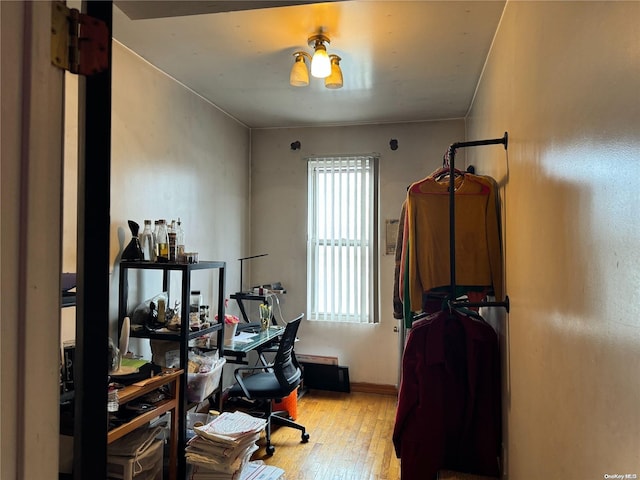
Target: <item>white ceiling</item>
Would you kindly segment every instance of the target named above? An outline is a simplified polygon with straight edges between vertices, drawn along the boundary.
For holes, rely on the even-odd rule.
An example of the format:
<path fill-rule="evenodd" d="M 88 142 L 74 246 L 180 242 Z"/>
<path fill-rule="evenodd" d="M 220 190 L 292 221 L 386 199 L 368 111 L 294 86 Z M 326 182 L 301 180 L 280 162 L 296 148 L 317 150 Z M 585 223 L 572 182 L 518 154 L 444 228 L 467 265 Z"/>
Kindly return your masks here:
<path fill-rule="evenodd" d="M 279 2 L 143 1 L 115 1 L 113 24 L 115 39 L 250 128 L 336 125 L 416 121 L 464 117 L 468 110 L 504 6 L 505 1 L 358 0 L 329 2 L 225 12 L 232 8 L 249 8 Z M 291 87 L 288 80 L 294 52 L 302 49 L 311 53 L 306 38 L 322 29 L 331 41 L 326 51 L 340 55 L 345 87 L 338 90 L 325 89 L 323 80 L 311 77 L 308 87 Z"/>

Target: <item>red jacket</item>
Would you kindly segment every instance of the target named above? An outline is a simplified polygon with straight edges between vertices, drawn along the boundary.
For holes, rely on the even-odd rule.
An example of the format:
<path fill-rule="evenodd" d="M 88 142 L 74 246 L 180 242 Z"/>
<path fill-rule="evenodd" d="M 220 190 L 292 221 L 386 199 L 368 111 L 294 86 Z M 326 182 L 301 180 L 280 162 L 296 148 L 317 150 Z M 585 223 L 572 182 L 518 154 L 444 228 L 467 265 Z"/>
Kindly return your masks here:
<path fill-rule="evenodd" d="M 497 337 L 492 327 L 482 320 L 456 312 L 438 312 L 414 323 L 410 331 L 402 361 L 403 368 L 393 438 L 396 454 L 401 460 L 401 480 L 424 480 L 435 479 L 439 470 L 448 469 L 480 475 L 498 476 L 501 444 L 501 406 L 500 363 Z"/>

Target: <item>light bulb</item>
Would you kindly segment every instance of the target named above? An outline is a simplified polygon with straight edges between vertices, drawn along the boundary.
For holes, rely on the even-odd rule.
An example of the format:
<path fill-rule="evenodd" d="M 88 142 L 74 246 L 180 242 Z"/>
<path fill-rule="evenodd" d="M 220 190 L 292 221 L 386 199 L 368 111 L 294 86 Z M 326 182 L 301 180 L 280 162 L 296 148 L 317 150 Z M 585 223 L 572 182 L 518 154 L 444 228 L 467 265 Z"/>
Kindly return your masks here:
<path fill-rule="evenodd" d="M 312 59 L 311 64 L 311 73 L 313 77 L 320 78 L 324 78 L 330 75 L 331 71 L 331 62 L 328 55 L 326 51 L 326 47 L 322 43 L 318 42 L 315 47 L 315 52 Z"/>

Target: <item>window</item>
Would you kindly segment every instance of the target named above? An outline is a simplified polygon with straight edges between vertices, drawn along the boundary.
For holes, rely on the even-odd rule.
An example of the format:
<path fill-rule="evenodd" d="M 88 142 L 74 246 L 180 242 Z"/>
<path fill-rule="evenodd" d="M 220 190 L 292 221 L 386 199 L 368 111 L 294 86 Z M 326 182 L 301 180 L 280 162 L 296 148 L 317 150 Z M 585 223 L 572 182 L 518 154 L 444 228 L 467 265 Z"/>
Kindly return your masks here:
<path fill-rule="evenodd" d="M 312 320 L 361 323 L 377 323 L 378 255 L 377 234 L 378 158 L 371 156 L 345 156 L 326 158 L 312 158 L 308 160 L 308 225 L 307 258 L 308 318 Z"/>

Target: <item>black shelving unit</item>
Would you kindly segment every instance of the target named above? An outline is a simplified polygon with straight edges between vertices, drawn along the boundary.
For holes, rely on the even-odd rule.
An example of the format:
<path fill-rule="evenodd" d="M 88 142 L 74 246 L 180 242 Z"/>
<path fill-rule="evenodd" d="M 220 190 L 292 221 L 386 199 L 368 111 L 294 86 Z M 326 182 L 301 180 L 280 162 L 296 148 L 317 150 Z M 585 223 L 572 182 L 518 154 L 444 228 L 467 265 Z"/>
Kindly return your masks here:
<path fill-rule="evenodd" d="M 172 274 L 180 274 L 180 303 L 182 328 L 175 332 L 158 332 L 145 329 L 138 331 L 131 331 L 131 338 L 155 339 L 178 342 L 180 346 L 180 368 L 186 369 L 180 381 L 181 393 L 179 400 L 178 433 L 178 478 L 186 478 L 186 463 L 184 453 L 184 448 L 186 444 L 186 414 L 189 404 L 187 398 L 187 377 L 186 368 L 188 360 L 189 341 L 206 334 L 217 332 L 217 345 L 222 346 L 224 342 L 224 321 L 220 321 L 206 329 L 195 331 L 189 331 L 189 311 L 191 284 L 191 275 L 194 271 L 203 270 L 218 270 L 217 309 L 218 319 L 224 319 L 225 272 L 226 262 L 220 261 L 204 261 L 194 264 L 140 262 L 128 262 L 120 262 L 119 289 L 119 302 L 118 331 L 120 332 L 124 318 L 131 315 L 134 305 L 128 305 L 129 279 L 129 271 L 134 270 L 154 270 L 162 272 L 162 292 L 170 292 Z M 219 355 L 223 358 L 223 349 L 219 347 Z M 212 394 L 220 393 L 220 386 Z M 167 304 L 171 306 L 171 298 Z"/>

